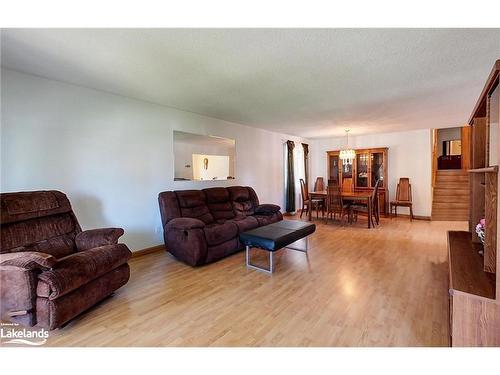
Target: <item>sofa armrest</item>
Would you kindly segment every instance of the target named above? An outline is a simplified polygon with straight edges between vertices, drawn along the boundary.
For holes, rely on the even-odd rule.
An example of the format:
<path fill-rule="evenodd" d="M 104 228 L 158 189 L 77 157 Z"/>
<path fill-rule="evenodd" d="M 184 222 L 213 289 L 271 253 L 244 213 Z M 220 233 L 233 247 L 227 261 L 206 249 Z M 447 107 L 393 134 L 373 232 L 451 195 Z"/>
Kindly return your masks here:
<path fill-rule="evenodd" d="M 204 222 L 198 219 L 192 218 L 176 218 L 171 220 L 166 224 L 165 228 L 166 230 L 171 229 L 182 230 L 197 229 L 201 229 L 205 227 L 205 226 Z"/>
<path fill-rule="evenodd" d="M 255 214 L 262 215 L 271 215 L 279 211 L 280 211 L 280 206 L 272 204 L 264 204 L 257 206 L 255 210 Z"/>
<path fill-rule="evenodd" d="M 167 222 L 164 228 L 164 238 L 167 251 L 171 253 L 180 260 L 192 266 L 204 264 L 207 256 L 207 249 L 208 247 L 204 231 L 205 226 L 204 222 L 198 219 L 190 218 L 176 218 Z"/>
<path fill-rule="evenodd" d="M 118 243 L 118 239 L 124 234 L 124 230 L 121 228 L 104 228 L 98 229 L 88 230 L 81 232 L 75 237 L 75 241 L 76 245 L 78 251 L 81 251 L 107 245 L 113 245 Z"/>
<path fill-rule="evenodd" d="M 50 269 L 54 267 L 57 263 L 57 259 L 51 255 L 39 252 L 19 252 L 15 253 L 0 254 L 0 267 L 16 267 L 25 270 L 42 269 Z"/>

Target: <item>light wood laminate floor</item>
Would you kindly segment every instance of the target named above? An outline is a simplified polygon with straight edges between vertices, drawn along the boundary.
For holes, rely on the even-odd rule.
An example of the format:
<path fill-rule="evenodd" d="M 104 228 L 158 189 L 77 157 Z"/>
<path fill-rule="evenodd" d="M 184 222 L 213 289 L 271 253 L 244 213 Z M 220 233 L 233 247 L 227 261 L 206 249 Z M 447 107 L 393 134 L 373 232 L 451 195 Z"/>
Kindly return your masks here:
<path fill-rule="evenodd" d="M 326 225 L 316 219 L 317 231 L 310 238 L 308 255 L 292 250 L 280 250 L 277 255 L 277 270 L 272 276 L 245 268 L 244 251 L 202 268 L 190 268 L 163 251 L 131 259 L 131 279 L 126 286 L 61 329 L 51 332 L 47 345 L 58 346 L 448 346 L 448 318 L 446 229 L 466 230 L 466 223 L 416 221 L 410 222 L 408 218 L 384 219 L 376 229 L 368 230 L 362 217 L 355 226 L 340 227 L 338 223 Z"/>

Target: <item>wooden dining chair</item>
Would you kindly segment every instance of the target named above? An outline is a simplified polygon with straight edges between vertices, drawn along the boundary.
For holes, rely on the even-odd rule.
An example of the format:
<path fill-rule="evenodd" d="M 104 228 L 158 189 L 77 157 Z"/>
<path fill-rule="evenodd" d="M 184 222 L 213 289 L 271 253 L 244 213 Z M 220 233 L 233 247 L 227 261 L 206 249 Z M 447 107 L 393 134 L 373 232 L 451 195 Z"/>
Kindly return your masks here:
<path fill-rule="evenodd" d="M 375 223 L 378 225 L 380 221 L 379 197 L 379 188 L 380 180 L 377 180 L 372 193 L 371 200 L 371 217 L 367 218 L 371 221 L 372 226 L 375 227 Z M 358 213 L 361 212 L 368 214 L 368 208 L 366 204 L 360 202 L 352 205 L 351 208 L 354 216 L 354 220 L 357 221 Z"/>
<path fill-rule="evenodd" d="M 314 191 L 321 191 L 325 190 L 325 186 L 323 177 L 317 177 L 314 186 Z"/>
<path fill-rule="evenodd" d="M 326 190 L 323 177 L 317 177 L 314 186 L 314 191 L 322 191 Z M 322 202 L 318 205 L 322 208 L 323 215 L 324 217 L 324 212 L 326 208 L 326 198 L 320 199 L 321 201 Z"/>
<path fill-rule="evenodd" d="M 329 215 L 334 221 L 338 213 L 341 225 L 343 225 L 343 219 L 346 214 L 350 223 L 350 206 L 343 202 L 341 190 L 339 186 L 329 185 L 327 186 L 326 213 L 325 224 L 327 224 Z"/>
<path fill-rule="evenodd" d="M 352 192 L 354 191 L 353 180 L 352 178 L 344 178 L 342 182 L 342 192 Z"/>
<path fill-rule="evenodd" d="M 393 206 L 394 208 L 394 216 L 397 217 L 397 207 L 400 206 L 404 207 L 408 207 L 410 211 L 410 222 L 413 218 L 412 199 L 412 192 L 411 185 L 408 177 L 402 177 L 399 181 L 396 192 L 396 199 L 390 202 L 390 214 L 392 218 Z"/>
<path fill-rule="evenodd" d="M 310 209 L 312 209 L 316 208 L 317 214 L 317 218 L 319 218 L 319 208 L 322 207 L 323 214 L 324 216 L 324 209 L 323 200 L 319 199 L 310 199 L 308 190 L 306 185 L 304 179 L 300 179 L 301 192 L 302 198 L 302 205 L 300 217 L 301 218 L 304 212 L 308 213 Z"/>

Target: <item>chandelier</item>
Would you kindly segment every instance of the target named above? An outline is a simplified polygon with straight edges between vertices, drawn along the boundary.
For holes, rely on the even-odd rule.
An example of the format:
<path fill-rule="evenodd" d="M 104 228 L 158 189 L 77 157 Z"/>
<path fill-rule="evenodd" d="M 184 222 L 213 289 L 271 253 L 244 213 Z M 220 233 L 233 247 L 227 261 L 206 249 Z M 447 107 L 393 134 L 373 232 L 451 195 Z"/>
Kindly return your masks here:
<path fill-rule="evenodd" d="M 342 161 L 343 164 L 347 167 L 348 164 L 352 164 L 356 154 L 355 155 L 355 150 L 351 148 L 349 148 L 349 144 L 348 135 L 350 130 L 347 129 L 345 130 L 346 134 L 346 138 L 347 140 L 346 147 L 340 151 L 339 157 Z"/>

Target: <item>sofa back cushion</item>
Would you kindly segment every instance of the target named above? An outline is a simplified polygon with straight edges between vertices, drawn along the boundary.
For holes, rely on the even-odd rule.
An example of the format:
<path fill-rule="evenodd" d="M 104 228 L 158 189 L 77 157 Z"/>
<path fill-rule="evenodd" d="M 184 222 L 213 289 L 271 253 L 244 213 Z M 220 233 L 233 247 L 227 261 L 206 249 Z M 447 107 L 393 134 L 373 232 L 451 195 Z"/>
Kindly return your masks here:
<path fill-rule="evenodd" d="M 160 192 L 158 198 L 161 216 L 163 227 L 172 219 L 181 217 L 181 214 L 179 204 L 176 193 L 177 192 L 171 191 Z"/>
<path fill-rule="evenodd" d="M 203 189 L 204 194 L 205 193 L 207 205 L 209 210 L 211 214 L 215 220 L 227 220 L 232 219 L 236 216 L 233 207 L 232 203 L 230 199 L 229 192 L 226 188 L 222 187 L 211 188 Z"/>
<path fill-rule="evenodd" d="M 183 191 L 177 191 L 175 192 L 179 206 L 179 209 L 181 217 L 195 218 L 200 220 L 207 224 L 214 222 L 214 219 L 208 208 L 205 195 L 203 191 L 197 190 L 185 190 Z"/>
<path fill-rule="evenodd" d="M 256 194 L 253 188 L 249 187 L 237 186 L 233 186 L 227 188 L 233 208 L 233 209 L 238 216 L 242 214 L 246 216 L 253 215 L 256 207 L 259 205 L 259 202 Z"/>
<path fill-rule="evenodd" d="M 57 191 L 34 191 L 30 192 L 4 193 L 0 194 L 1 208 L 0 231 L 0 253 L 31 251 L 43 252 L 59 258 L 75 252 L 75 245 L 74 238 L 81 230 L 68 199 L 64 193 Z"/>

